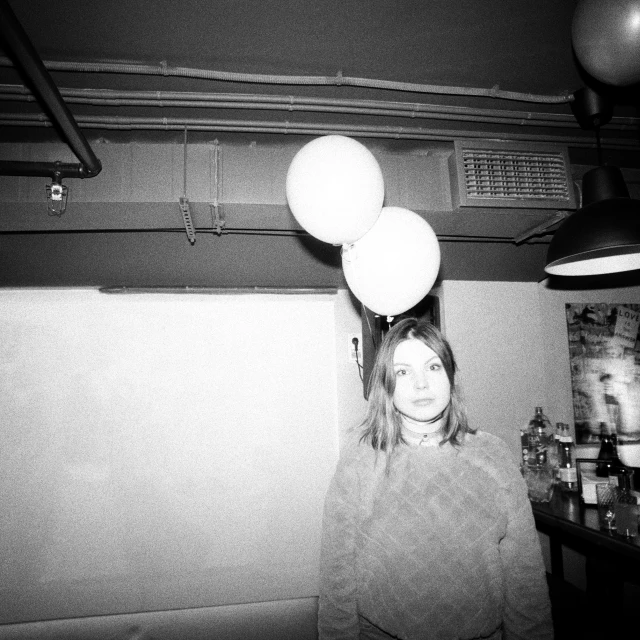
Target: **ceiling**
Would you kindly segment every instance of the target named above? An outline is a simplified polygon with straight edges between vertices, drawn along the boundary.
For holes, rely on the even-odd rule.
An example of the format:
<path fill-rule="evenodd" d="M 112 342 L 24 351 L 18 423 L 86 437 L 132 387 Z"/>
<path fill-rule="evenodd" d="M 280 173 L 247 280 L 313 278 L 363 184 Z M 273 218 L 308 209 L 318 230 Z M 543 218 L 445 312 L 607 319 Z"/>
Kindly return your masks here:
<path fill-rule="evenodd" d="M 617 89 L 599 84 L 581 69 L 571 50 L 571 25 L 576 0 L 316 0 L 162 0 L 133 3 L 128 0 L 103 0 L 99 3 L 82 0 L 9 0 L 9 4 L 91 146 L 103 141 L 181 143 L 187 129 L 190 141 L 265 141 L 277 145 L 301 144 L 311 137 L 329 132 L 388 142 L 396 152 L 474 138 L 558 143 L 567 147 L 576 178 L 596 160 L 594 132 L 580 128 L 571 110 L 573 93 L 586 85 L 603 94 L 613 106 L 613 118 L 602 130 L 604 160 L 636 172 L 640 167 L 640 87 Z M 11 51 L 0 41 L 0 121 L 0 143 L 65 140 L 27 89 L 30 81 L 13 66 Z M 545 259 L 536 248 L 535 265 Z M 548 212 L 535 216 L 533 223 L 544 220 Z M 520 223 L 520 231 L 531 225 L 530 220 Z"/>
<path fill-rule="evenodd" d="M 573 62 L 568 31 L 575 2 L 552 0 L 509 1 L 447 0 L 320 0 L 314 3 L 297 0 L 187 0 L 132 3 L 126 0 L 108 0 L 98 3 L 73 0 L 13 2 L 11 6 L 44 60 L 124 61 L 149 63 L 250 73 L 304 75 L 342 75 L 429 84 L 492 87 L 545 94 L 559 94 L 573 90 L 581 84 Z"/>
<path fill-rule="evenodd" d="M 10 6 L 84 129 L 97 132 L 107 117 L 110 130 L 128 131 L 128 137 L 147 135 L 167 118 L 175 130 L 206 131 L 206 122 L 222 131 L 240 130 L 247 121 L 249 132 L 284 133 L 359 130 L 364 135 L 422 139 L 451 137 L 451 132 L 472 133 L 481 130 L 523 139 L 549 137 L 584 147 L 593 146 L 593 135 L 578 128 L 570 110 L 571 94 L 591 80 L 580 69 L 571 50 L 571 23 L 575 0 L 320 0 L 314 3 L 297 0 L 164 0 L 134 3 L 124 0 L 9 1 Z M 638 89 L 609 90 L 616 104 L 614 121 L 602 135 L 615 148 L 628 149 L 638 142 Z M 63 90 L 90 89 L 156 92 L 144 96 L 147 105 L 108 102 L 104 96 L 72 96 Z M 37 105 L 7 94 L 0 96 L 0 112 L 29 114 L 41 112 Z M 3 126 L 1 133 L 6 140 L 36 135 L 42 125 L 23 119 L 18 127 Z M 57 71 L 49 63 L 133 64 L 106 72 L 99 64 L 93 71 Z M 165 96 L 160 107 L 157 91 L 210 94 L 205 106 L 186 106 L 185 96 Z M 6 84 L 21 83 L 20 77 L 6 65 L 0 69 L 0 81 Z M 194 72 L 215 72 L 212 78 L 193 77 Z M 310 99 L 333 102 L 330 106 L 308 103 Z M 269 105 L 255 96 L 271 96 Z M 240 99 L 237 94 L 253 96 L 250 101 Z"/>

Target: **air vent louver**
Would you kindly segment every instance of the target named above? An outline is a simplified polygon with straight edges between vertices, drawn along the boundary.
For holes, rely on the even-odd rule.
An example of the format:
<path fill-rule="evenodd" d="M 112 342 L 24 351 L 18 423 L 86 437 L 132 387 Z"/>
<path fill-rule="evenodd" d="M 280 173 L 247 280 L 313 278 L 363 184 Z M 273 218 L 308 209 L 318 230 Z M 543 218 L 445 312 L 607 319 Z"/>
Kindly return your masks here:
<path fill-rule="evenodd" d="M 487 141 L 463 142 L 455 141 L 456 176 L 458 185 L 458 207 L 501 207 L 566 209 L 575 207 L 575 199 L 569 171 L 568 155 L 565 148 L 534 144 L 520 146 L 516 144 Z"/>

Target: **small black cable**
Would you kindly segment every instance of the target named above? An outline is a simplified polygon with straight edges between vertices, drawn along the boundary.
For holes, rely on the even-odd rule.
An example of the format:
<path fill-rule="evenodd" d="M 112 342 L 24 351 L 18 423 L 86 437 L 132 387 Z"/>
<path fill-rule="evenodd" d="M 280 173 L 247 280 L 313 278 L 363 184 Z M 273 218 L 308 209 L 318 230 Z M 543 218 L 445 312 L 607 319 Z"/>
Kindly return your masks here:
<path fill-rule="evenodd" d="M 603 157 L 602 153 L 600 133 L 600 128 L 598 124 L 595 127 L 596 138 L 597 152 L 597 161 L 599 166 L 603 166 Z"/>
<path fill-rule="evenodd" d="M 356 363 L 358 367 L 358 371 L 361 381 L 363 381 L 363 366 L 360 364 L 359 359 L 359 354 L 358 347 L 359 341 L 357 337 L 353 337 L 352 340 L 352 344 L 354 345 L 356 358 Z"/>

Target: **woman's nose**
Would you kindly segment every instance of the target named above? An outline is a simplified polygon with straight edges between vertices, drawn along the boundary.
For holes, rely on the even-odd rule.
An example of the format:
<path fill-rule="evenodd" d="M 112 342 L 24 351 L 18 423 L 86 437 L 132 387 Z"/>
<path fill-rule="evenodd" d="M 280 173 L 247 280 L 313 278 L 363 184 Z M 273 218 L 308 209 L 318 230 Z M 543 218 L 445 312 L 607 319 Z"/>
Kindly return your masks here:
<path fill-rule="evenodd" d="M 414 383 L 415 387 L 419 389 L 426 388 L 428 387 L 428 378 L 426 374 L 422 372 L 417 372 Z"/>

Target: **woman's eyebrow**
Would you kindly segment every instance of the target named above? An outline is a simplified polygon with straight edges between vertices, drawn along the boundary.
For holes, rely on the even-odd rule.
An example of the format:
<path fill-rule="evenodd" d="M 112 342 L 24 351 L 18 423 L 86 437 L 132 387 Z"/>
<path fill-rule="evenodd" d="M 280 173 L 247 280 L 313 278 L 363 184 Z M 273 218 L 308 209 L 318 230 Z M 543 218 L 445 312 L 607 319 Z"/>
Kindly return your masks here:
<path fill-rule="evenodd" d="M 425 361 L 425 363 L 429 363 L 435 360 L 441 361 L 441 358 L 436 355 L 432 357 Z M 397 362 L 393 362 L 393 366 L 411 366 L 411 364 L 409 363 Z"/>

